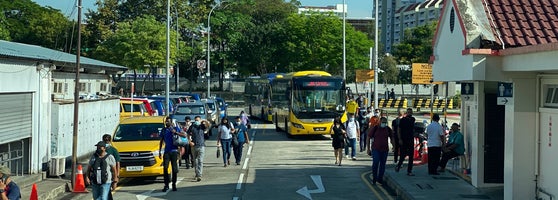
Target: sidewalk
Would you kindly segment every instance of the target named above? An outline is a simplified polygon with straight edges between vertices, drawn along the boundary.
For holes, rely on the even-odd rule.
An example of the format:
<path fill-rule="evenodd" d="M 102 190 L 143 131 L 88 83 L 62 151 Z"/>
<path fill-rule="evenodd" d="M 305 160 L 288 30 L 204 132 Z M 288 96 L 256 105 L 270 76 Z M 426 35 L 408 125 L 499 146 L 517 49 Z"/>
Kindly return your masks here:
<path fill-rule="evenodd" d="M 71 188 L 71 166 L 67 166 L 64 176 L 58 177 L 46 177 L 46 173 L 42 174 L 36 174 L 21 176 L 13 177 L 13 180 L 20 186 L 21 194 L 22 199 L 29 199 L 32 191 L 32 185 L 35 184 L 37 185 L 37 189 L 38 199 L 43 200 L 47 200 L 58 199 L 61 194 L 68 192 Z M 79 162 L 85 169 L 87 163 L 85 162 Z"/>
<path fill-rule="evenodd" d="M 422 199 L 466 199 L 470 200 L 477 199 L 484 199 L 499 200 L 503 199 L 503 187 L 499 187 L 483 189 L 478 189 L 474 187 L 468 182 L 460 177 L 450 170 L 446 169 L 446 172 L 442 173 L 439 175 L 429 175 L 427 171 L 427 164 L 419 165 L 415 165 L 413 168 L 413 172 L 416 176 L 407 176 L 406 169 L 405 163 L 399 172 L 395 172 L 394 167 L 390 167 L 386 166 L 386 170 L 384 179 L 388 187 L 395 191 L 399 199 L 409 200 Z"/>

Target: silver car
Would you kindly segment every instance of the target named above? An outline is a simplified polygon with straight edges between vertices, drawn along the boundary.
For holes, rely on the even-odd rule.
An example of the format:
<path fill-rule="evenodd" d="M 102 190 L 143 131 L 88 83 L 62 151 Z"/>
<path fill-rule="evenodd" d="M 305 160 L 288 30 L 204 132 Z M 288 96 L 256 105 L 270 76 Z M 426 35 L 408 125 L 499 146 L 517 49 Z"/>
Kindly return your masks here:
<path fill-rule="evenodd" d="M 220 111 L 218 102 L 214 101 L 216 100 L 208 99 L 201 99 L 201 102 L 205 103 L 208 109 L 208 113 L 211 114 L 207 117 L 209 117 L 209 121 L 216 125 L 220 123 L 221 119 L 220 118 Z"/>
<path fill-rule="evenodd" d="M 182 103 L 177 105 L 172 115 L 171 114 L 172 119 L 174 119 L 179 123 L 184 123 L 187 116 L 193 121 L 195 117 L 200 115 L 201 119 L 210 120 L 211 113 L 210 115 L 206 104 L 202 102 L 192 102 L 188 103 Z"/>

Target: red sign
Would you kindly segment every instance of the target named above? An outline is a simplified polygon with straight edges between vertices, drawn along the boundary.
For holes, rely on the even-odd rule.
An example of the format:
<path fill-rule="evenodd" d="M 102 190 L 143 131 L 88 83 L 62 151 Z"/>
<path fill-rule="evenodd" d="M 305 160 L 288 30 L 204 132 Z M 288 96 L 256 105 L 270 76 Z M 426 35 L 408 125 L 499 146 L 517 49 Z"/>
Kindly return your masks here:
<path fill-rule="evenodd" d="M 308 87 L 327 87 L 331 85 L 331 83 L 330 82 L 320 81 L 314 81 L 310 82 L 305 82 L 304 81 L 303 86 Z"/>

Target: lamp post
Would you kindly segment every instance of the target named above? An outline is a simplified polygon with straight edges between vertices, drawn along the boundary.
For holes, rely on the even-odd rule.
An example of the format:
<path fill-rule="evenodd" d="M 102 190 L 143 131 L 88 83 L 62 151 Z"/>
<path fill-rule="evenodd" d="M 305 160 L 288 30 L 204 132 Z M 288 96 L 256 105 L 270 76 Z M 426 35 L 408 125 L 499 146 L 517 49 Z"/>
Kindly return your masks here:
<path fill-rule="evenodd" d="M 210 63 L 211 65 L 210 58 L 210 49 L 211 51 L 210 45 L 210 41 L 211 35 L 210 37 L 211 29 L 210 22 L 211 14 L 213 13 L 214 9 L 221 5 L 223 2 L 224 1 L 220 1 L 214 6 L 213 6 L 208 15 L 208 20 L 207 37 L 208 35 L 207 44 L 207 71 L 206 75 L 208 80 L 207 81 L 207 98 L 210 98 L 211 77 L 210 76 Z"/>
<path fill-rule="evenodd" d="M 346 5 L 345 0 L 343 0 L 343 12 L 342 10 L 343 18 L 343 77 L 345 81 L 346 79 Z"/>
<path fill-rule="evenodd" d="M 375 0 L 375 9 L 374 7 L 375 15 L 375 33 L 374 61 L 374 108 L 377 109 L 378 107 L 378 86 L 377 88 L 378 82 L 378 12 L 379 0 Z"/>

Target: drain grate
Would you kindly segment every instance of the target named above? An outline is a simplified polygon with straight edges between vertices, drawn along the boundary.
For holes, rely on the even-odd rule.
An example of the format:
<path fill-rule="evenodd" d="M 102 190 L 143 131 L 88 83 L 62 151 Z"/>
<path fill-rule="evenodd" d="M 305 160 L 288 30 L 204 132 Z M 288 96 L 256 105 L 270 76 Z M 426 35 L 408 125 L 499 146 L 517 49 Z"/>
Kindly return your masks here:
<path fill-rule="evenodd" d="M 458 180 L 458 178 L 454 177 L 432 177 L 433 179 L 442 180 Z"/>
<path fill-rule="evenodd" d="M 470 199 L 490 199 L 490 197 L 485 195 L 477 195 L 463 194 L 459 194 L 460 197 Z"/>
<path fill-rule="evenodd" d="M 422 190 L 430 190 L 435 189 L 429 184 L 416 184 L 418 188 L 420 188 Z"/>

